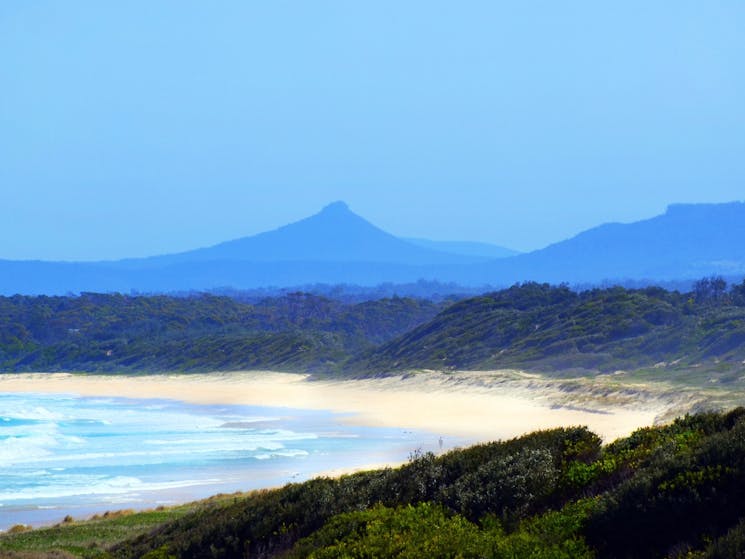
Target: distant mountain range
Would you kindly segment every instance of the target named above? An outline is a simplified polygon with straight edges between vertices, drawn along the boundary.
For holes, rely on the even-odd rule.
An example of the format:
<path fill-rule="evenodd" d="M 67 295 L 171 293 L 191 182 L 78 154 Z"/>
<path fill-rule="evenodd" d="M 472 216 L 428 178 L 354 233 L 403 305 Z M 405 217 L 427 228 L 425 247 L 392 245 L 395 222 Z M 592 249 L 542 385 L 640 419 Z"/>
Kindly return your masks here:
<path fill-rule="evenodd" d="M 334 202 L 315 215 L 268 232 L 186 252 L 147 258 L 83 263 L 0 260 L 0 294 L 62 294 L 70 292 L 163 292 L 225 288 L 245 289 L 268 286 L 285 287 L 318 283 L 372 285 L 383 283 L 411 283 L 421 279 L 456 283 L 467 286 L 503 286 L 527 280 L 547 282 L 592 283 L 620 281 L 661 281 L 694 279 L 713 274 L 736 276 L 745 274 L 745 207 L 744 203 L 671 205 L 663 216 L 628 224 L 605 224 L 540 250 L 524 254 L 484 243 L 445 242 L 398 238 L 378 228 L 350 210 L 343 202 Z"/>

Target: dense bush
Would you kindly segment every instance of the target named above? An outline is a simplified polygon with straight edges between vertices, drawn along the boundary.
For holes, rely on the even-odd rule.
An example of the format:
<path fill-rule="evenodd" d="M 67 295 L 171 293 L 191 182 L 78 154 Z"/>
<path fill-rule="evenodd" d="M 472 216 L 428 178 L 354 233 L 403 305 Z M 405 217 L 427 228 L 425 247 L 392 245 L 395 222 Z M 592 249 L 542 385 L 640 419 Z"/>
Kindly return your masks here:
<path fill-rule="evenodd" d="M 352 304 L 313 295 L 296 293 L 249 302 L 206 294 L 188 297 L 108 295 L 85 293 L 77 297 L 0 297 L 0 371 L 84 370 L 88 371 L 165 370 L 195 371 L 272 368 L 278 370 L 365 374 L 423 368 L 433 369 L 523 367 L 547 370 L 580 368 L 604 371 L 651 366 L 659 362 L 675 362 L 681 366 L 702 363 L 741 369 L 745 354 L 745 307 L 742 303 L 742 285 L 723 292 L 719 281 L 709 279 L 687 295 L 652 287 L 634 290 L 620 287 L 574 292 L 564 286 L 528 283 L 449 304 L 396 297 Z"/>
<path fill-rule="evenodd" d="M 333 370 L 351 354 L 388 340 L 432 318 L 444 305 L 421 300 L 395 298 L 349 304 L 306 294 L 291 294 L 250 303 L 209 295 L 199 295 L 186 298 L 163 296 L 133 296 L 85 293 L 77 297 L 0 297 L 0 371 L 45 371 L 68 370 L 101 371 L 196 371 L 269 368 L 280 370 Z"/>
<path fill-rule="evenodd" d="M 660 362 L 675 362 L 683 366 L 704 361 L 723 361 L 739 369 L 745 356 L 745 309 L 740 303 L 738 287 L 726 296 L 706 297 L 667 291 L 659 288 L 631 289 L 616 287 L 574 293 L 565 287 L 527 283 L 455 303 L 430 321 L 382 345 L 352 359 L 347 366 L 361 370 L 380 370 L 422 368 L 447 369 L 486 369 L 520 367 L 547 370 L 579 368 L 609 371 L 650 366 Z"/>
<path fill-rule="evenodd" d="M 227 496 L 181 512 L 151 531 L 112 546 L 100 559 L 214 559 L 287 557 L 389 557 L 602 558 L 729 558 L 745 556 L 745 408 L 726 413 L 708 413 L 683 417 L 666 426 L 645 428 L 604 447 L 596 436 L 583 427 L 542 431 L 507 441 L 479 445 L 437 456 L 430 454 L 418 455 L 401 468 L 370 471 L 333 479 L 322 478 L 243 496 Z M 35 531 L 0 536 L 0 556 L 22 556 L 22 541 L 33 542 Z M 77 542 L 87 527 L 56 527 L 44 539 L 59 539 L 65 530 L 78 529 Z M 93 550 L 102 549 L 101 529 L 94 522 L 91 527 Z"/>
<path fill-rule="evenodd" d="M 112 551 L 115 557 L 136 559 L 148 551 L 164 546 L 181 558 L 213 557 L 218 558 L 242 557 L 246 552 L 251 557 L 272 557 L 291 548 L 298 539 L 310 536 L 336 515 L 363 511 L 379 505 L 390 508 L 428 503 L 454 514 L 464 512 L 473 515 L 468 521 L 477 522 L 488 516 L 519 525 L 520 518 L 547 510 L 549 501 L 556 498 L 550 486 L 541 486 L 540 481 L 558 479 L 565 464 L 597 451 L 598 437 L 582 427 L 542 431 L 508 441 L 478 445 L 468 449 L 453 451 L 437 457 L 429 453 L 415 456 L 403 467 L 344 476 L 336 480 L 318 479 L 300 484 L 291 484 L 279 490 L 262 492 L 226 506 L 214 507 L 179 519 L 151 535 L 121 546 Z M 488 500 L 473 489 L 477 479 L 494 485 L 494 490 Z M 507 481 L 489 478 L 489 473 L 508 474 Z M 533 472 L 530 467 L 541 464 L 545 472 Z"/>
<path fill-rule="evenodd" d="M 493 557 L 639 558 L 652 557 L 736 557 L 745 546 L 745 410 L 738 409 L 726 414 L 710 413 L 684 417 L 667 426 L 644 428 L 603 448 L 596 436 L 582 427 L 542 431 L 507 441 L 481 445 L 436 456 L 430 454 L 418 455 L 402 468 L 360 473 L 335 480 L 319 479 L 264 492 L 182 517 L 145 536 L 112 548 L 112 557 L 133 559 L 160 548 L 179 558 L 288 557 Z"/>

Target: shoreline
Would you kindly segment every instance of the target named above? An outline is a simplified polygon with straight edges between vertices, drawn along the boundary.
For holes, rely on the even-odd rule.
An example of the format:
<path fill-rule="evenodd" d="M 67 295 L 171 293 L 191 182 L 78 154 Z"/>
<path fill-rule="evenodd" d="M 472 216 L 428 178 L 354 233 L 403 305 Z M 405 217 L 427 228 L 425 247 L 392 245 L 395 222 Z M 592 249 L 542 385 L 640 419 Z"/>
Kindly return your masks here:
<path fill-rule="evenodd" d="M 566 382 L 515 371 L 493 371 L 445 373 L 431 372 L 366 379 L 313 380 L 310 375 L 265 371 L 190 374 L 111 375 L 75 373 L 8 373 L 0 375 L 0 392 L 15 393 L 73 394 L 80 396 L 102 396 L 138 399 L 169 399 L 194 404 L 251 405 L 327 411 L 345 415 L 342 420 L 350 425 L 414 429 L 467 440 L 470 444 L 515 437 L 535 430 L 574 425 L 586 425 L 608 442 L 642 427 L 658 423 L 678 411 L 683 414 L 690 405 L 671 394 L 647 394 L 625 390 L 595 394 L 587 387 L 567 388 Z"/>
<path fill-rule="evenodd" d="M 426 434 L 427 443 L 418 442 L 420 450 L 438 453 L 469 445 L 512 438 L 541 429 L 585 425 L 608 443 L 637 429 L 666 421 L 689 410 L 701 401 L 664 386 L 626 383 L 615 385 L 611 376 L 603 379 L 556 379 L 541 375 L 509 370 L 494 371 L 465 371 L 448 373 L 427 371 L 378 378 L 318 380 L 307 374 L 282 373 L 267 371 L 175 374 L 6 373 L 0 375 L 0 394 L 22 394 L 69 395 L 88 398 L 107 397 L 137 400 L 167 400 L 194 405 L 219 405 L 258 406 L 294 410 L 322 411 L 337 415 L 339 422 L 352 427 L 380 427 Z M 350 466 L 319 464 L 296 481 L 318 477 L 335 477 L 361 471 L 402 465 L 401 459 L 368 454 L 357 464 Z M 159 492 L 172 507 L 193 500 L 184 489 Z M 57 509 L 32 524 L 37 527 L 48 526 L 72 510 Z M 83 514 L 82 518 L 117 507 L 97 505 Z M 254 487 L 234 486 L 238 490 L 276 487 L 276 482 Z M 160 502 L 150 499 L 145 507 Z M 197 500 L 209 497 L 211 493 L 198 496 Z"/>

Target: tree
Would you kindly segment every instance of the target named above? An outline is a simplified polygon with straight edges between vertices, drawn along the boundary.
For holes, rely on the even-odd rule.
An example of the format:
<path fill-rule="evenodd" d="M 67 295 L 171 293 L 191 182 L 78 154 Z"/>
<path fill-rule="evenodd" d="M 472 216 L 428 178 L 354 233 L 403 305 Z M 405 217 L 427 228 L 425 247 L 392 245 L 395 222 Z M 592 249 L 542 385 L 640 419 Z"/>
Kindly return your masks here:
<path fill-rule="evenodd" d="M 742 283 L 732 286 L 730 292 L 730 297 L 733 304 L 740 306 L 745 306 L 745 279 L 743 279 Z"/>
<path fill-rule="evenodd" d="M 694 283 L 693 290 L 695 301 L 700 304 L 714 304 L 723 302 L 726 298 L 727 286 L 727 282 L 720 276 L 712 276 L 707 278 L 703 278 Z"/>

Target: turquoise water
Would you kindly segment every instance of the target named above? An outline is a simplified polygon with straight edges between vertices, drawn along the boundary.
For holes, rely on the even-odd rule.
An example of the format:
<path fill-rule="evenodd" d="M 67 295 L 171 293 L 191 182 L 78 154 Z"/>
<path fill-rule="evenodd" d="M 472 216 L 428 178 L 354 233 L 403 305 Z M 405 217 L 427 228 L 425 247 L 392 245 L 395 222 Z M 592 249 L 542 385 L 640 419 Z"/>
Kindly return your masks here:
<path fill-rule="evenodd" d="M 140 400 L 32 394 L 0 394 L 0 531 L 18 523 L 38 525 L 58 521 L 68 514 L 80 518 L 98 512 L 126 508 L 144 508 L 190 501 L 217 493 L 266 487 L 307 479 L 317 472 L 406 459 L 415 449 L 436 450 L 437 435 L 396 429 L 353 427 L 343 423 L 344 416 L 327 412 L 248 406 L 203 406 L 165 400 Z"/>

